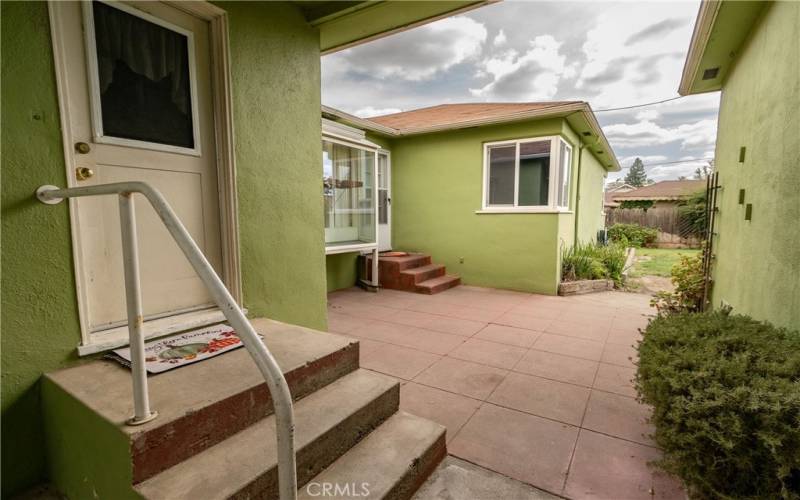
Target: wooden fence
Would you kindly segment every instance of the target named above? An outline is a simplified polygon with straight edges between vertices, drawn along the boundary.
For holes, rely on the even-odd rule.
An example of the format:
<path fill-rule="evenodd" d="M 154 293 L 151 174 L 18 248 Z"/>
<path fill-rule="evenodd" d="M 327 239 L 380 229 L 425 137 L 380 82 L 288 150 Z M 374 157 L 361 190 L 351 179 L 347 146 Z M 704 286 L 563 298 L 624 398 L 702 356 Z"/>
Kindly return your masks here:
<path fill-rule="evenodd" d="M 700 246 L 700 238 L 689 234 L 688 228 L 683 226 L 677 208 L 678 207 L 654 207 L 647 210 L 636 208 L 629 208 L 623 209 L 619 208 L 609 209 L 606 214 L 606 227 L 610 227 L 615 223 L 635 224 L 658 229 L 657 246 L 663 248 L 696 248 Z"/>

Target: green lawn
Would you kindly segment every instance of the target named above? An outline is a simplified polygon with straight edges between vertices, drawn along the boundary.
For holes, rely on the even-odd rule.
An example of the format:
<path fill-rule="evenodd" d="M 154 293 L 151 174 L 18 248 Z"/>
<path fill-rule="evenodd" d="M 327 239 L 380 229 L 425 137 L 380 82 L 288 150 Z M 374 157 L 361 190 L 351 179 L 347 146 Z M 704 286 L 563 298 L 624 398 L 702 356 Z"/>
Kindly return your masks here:
<path fill-rule="evenodd" d="M 644 248 L 637 248 L 635 253 L 636 259 L 634 266 L 633 272 L 635 276 L 651 275 L 667 277 L 671 277 L 671 269 L 678 262 L 681 255 L 693 256 L 698 254 L 700 250 L 692 249 L 666 249 Z"/>

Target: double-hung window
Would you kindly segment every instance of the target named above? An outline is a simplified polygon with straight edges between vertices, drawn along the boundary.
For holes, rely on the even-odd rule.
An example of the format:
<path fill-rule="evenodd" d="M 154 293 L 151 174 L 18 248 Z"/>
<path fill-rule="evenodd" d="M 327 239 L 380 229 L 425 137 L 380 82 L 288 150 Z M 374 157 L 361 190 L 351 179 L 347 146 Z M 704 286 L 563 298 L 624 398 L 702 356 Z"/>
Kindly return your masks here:
<path fill-rule="evenodd" d="M 569 210 L 572 151 L 572 147 L 561 137 L 555 136 L 488 143 L 484 144 L 484 177 L 483 212 L 517 212 L 562 211 Z"/>

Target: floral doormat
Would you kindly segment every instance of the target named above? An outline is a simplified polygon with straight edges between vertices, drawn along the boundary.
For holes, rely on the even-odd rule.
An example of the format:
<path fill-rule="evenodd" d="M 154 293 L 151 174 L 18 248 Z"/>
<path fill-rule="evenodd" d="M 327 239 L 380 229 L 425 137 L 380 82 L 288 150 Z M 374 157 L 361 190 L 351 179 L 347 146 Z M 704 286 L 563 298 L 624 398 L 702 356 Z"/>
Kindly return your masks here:
<path fill-rule="evenodd" d="M 243 346 L 242 342 L 231 327 L 226 325 L 217 325 L 162 338 L 144 343 L 147 373 L 156 374 L 204 360 Z M 108 357 L 115 360 L 128 368 L 131 363 L 131 355 L 130 348 L 121 348 L 113 351 Z"/>

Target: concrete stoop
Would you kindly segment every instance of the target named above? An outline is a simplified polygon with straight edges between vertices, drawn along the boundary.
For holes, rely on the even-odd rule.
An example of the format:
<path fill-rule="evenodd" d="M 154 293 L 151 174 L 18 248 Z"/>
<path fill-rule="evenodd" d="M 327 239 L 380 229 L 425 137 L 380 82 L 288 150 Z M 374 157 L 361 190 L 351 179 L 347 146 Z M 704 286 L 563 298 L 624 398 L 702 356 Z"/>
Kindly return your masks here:
<path fill-rule="evenodd" d="M 129 498 L 172 499 L 277 498 L 277 464 L 272 403 L 264 381 L 244 348 L 149 378 L 151 405 L 160 417 L 140 427 L 124 425 L 132 410 L 130 372 L 113 362 L 100 360 L 45 375 L 42 390 L 50 473 L 53 484 L 70 498 Z M 400 385 L 395 379 L 358 368 L 358 341 L 349 338 L 262 319 L 252 321 L 283 370 L 295 401 L 297 472 L 301 495 L 316 496 L 314 488 L 338 488 L 339 498 L 359 487 L 357 493 L 371 492 L 366 498 L 409 498 L 445 455 L 444 427 L 398 411 Z"/>

